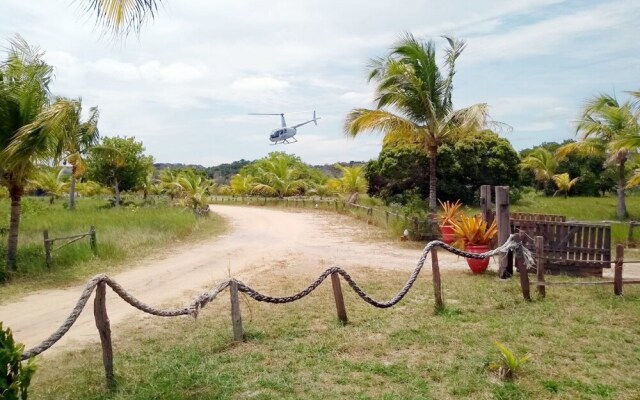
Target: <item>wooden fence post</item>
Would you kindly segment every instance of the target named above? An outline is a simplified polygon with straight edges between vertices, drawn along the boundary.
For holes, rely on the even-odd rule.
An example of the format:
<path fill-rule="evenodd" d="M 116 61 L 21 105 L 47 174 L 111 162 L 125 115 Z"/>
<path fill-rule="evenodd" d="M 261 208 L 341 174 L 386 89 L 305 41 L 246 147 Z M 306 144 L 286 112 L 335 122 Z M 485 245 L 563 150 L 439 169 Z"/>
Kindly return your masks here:
<path fill-rule="evenodd" d="M 97 252 L 97 251 L 96 230 L 94 226 L 90 226 L 89 235 L 90 233 L 90 245 L 91 249 L 94 254 L 94 256 Z"/>
<path fill-rule="evenodd" d="M 544 238 L 541 236 L 535 236 L 536 260 L 536 276 L 538 282 L 545 282 L 545 276 L 544 253 Z M 540 296 L 544 298 L 546 295 L 546 287 L 542 285 L 537 285 L 537 291 Z"/>
<path fill-rule="evenodd" d="M 515 259 L 516 269 L 518 270 L 523 298 L 528 301 L 531 301 L 530 292 L 530 285 L 527 268 L 524 262 L 522 251 L 517 251 Z M 516 242 L 522 243 L 522 234 L 520 234 L 515 237 Z"/>
<path fill-rule="evenodd" d="M 441 279 L 438 260 L 437 251 L 437 247 L 434 246 L 431 250 L 432 270 L 432 275 L 434 291 L 435 304 L 435 308 L 436 312 L 441 311 L 444 307 L 441 290 Z"/>
<path fill-rule="evenodd" d="M 44 230 L 43 233 L 44 241 L 45 261 L 46 268 L 49 269 L 51 266 L 51 242 L 49 241 L 48 230 Z"/>
<path fill-rule="evenodd" d="M 493 205 L 491 201 L 491 193 L 492 185 L 482 185 L 480 188 L 480 202 L 482 213 L 483 218 L 489 226 L 493 222 L 494 218 Z"/>
<path fill-rule="evenodd" d="M 106 381 L 108 387 L 113 387 L 115 383 L 114 381 L 113 366 L 113 354 L 111 338 L 110 322 L 107 314 L 106 305 L 106 286 L 104 282 L 99 282 L 96 288 L 94 303 L 94 313 L 95 321 L 100 337 L 103 355 L 103 361 L 105 372 Z"/>
<path fill-rule="evenodd" d="M 337 272 L 331 273 L 331 278 L 333 291 L 336 307 L 338 318 L 342 325 L 346 325 L 348 321 L 343 297 L 339 275 Z"/>
<path fill-rule="evenodd" d="M 509 197 L 509 186 L 498 186 L 495 188 L 496 196 L 496 213 L 498 233 L 498 246 L 503 245 L 508 239 L 510 235 Z M 512 257 L 511 252 L 505 257 L 500 257 L 499 276 L 501 279 L 505 279 L 513 275 L 513 268 L 508 266 L 508 258 Z"/>
<path fill-rule="evenodd" d="M 616 247 L 616 255 L 614 275 L 614 291 L 615 295 L 621 296 L 623 291 L 623 266 L 624 250 L 624 246 L 619 243 Z"/>
<path fill-rule="evenodd" d="M 627 240 L 627 247 L 630 248 L 637 248 L 636 243 L 634 239 L 633 238 L 634 229 L 638 224 L 638 222 L 634 221 L 630 221 L 629 226 L 629 230 Z"/>
<path fill-rule="evenodd" d="M 389 224 L 389 213 L 386 209 L 385 211 L 385 220 L 387 227 Z"/>
<path fill-rule="evenodd" d="M 230 288 L 231 312 L 233 329 L 234 341 L 239 342 L 243 341 L 244 337 L 242 323 L 238 293 L 238 285 L 235 280 L 231 280 L 229 288 Z"/>

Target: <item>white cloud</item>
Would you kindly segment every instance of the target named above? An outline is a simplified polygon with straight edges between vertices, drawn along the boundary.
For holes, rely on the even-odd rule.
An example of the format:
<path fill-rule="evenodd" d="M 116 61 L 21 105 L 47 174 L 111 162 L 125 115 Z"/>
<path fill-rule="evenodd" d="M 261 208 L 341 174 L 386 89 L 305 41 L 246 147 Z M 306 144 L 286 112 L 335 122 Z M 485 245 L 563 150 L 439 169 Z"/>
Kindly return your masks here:
<path fill-rule="evenodd" d="M 277 91 L 285 89 L 289 87 L 289 83 L 287 81 L 270 77 L 244 77 L 233 82 L 230 87 L 235 90 L 254 92 L 266 91 Z"/>
<path fill-rule="evenodd" d="M 137 80 L 140 79 L 140 74 L 137 67 L 133 64 L 119 61 L 107 58 L 102 58 L 94 62 L 89 63 L 90 70 L 106 76 L 112 79 L 127 81 Z"/>

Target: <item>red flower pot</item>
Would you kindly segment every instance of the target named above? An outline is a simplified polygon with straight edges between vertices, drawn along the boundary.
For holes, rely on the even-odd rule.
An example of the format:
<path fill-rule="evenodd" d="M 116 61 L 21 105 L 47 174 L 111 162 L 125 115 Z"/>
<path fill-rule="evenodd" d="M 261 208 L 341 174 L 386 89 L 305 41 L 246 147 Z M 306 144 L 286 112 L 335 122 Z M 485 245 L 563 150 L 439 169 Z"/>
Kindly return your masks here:
<path fill-rule="evenodd" d="M 442 241 L 447 244 L 452 244 L 455 240 L 455 238 L 454 229 L 452 225 L 441 225 L 441 229 Z"/>
<path fill-rule="evenodd" d="M 483 259 L 479 259 L 467 258 L 466 260 L 470 268 L 474 274 L 480 274 L 484 272 L 488 267 L 490 259 L 489 257 Z M 465 248 L 467 252 L 479 254 L 489 251 L 489 245 L 473 245 L 467 244 Z"/>

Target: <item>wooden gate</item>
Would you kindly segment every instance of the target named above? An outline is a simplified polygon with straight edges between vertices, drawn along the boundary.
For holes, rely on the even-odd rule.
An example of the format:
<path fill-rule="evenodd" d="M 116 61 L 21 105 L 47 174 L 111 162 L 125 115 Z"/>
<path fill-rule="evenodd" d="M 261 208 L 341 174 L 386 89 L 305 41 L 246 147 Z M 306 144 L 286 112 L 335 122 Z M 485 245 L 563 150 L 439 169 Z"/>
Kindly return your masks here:
<path fill-rule="evenodd" d="M 544 249 L 545 269 L 550 273 L 564 273 L 577 276 L 602 276 L 603 268 L 611 268 L 611 227 L 607 224 L 592 224 L 572 222 L 539 221 L 511 219 L 511 232 L 525 232 L 524 242 L 527 248 L 534 251 L 534 236 L 542 236 L 544 240 Z"/>

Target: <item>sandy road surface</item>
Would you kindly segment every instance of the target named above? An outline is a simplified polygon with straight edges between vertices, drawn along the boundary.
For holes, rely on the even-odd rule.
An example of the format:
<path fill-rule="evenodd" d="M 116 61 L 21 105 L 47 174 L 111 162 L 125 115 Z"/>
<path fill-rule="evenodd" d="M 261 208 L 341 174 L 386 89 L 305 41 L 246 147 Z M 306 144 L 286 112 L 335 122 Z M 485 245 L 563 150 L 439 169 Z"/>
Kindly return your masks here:
<path fill-rule="evenodd" d="M 216 205 L 210 209 L 228 219 L 231 229 L 221 237 L 192 244 L 182 245 L 164 254 L 140 261 L 125 272 L 113 276 L 122 286 L 139 299 L 151 305 L 181 306 L 189 303 L 195 296 L 230 274 L 259 289 L 259 275 L 279 266 L 319 273 L 328 267 L 336 265 L 348 269 L 353 266 L 412 271 L 422 251 L 403 248 L 395 244 L 367 238 L 375 235 L 377 229 L 347 217 L 329 213 L 303 213 L 257 208 Z M 13 329 L 15 338 L 29 348 L 46 338 L 59 327 L 75 304 L 84 285 L 64 289 L 35 292 L 16 302 L 0 306 L 0 321 Z M 98 340 L 90 302 L 76 323 L 63 339 L 46 352 L 47 355 L 90 341 Z M 108 313 L 112 324 L 117 324 L 136 313 L 143 315 L 124 302 L 108 289 Z M 442 250 L 439 254 L 441 268 L 467 268 L 465 261 Z M 423 272 L 430 274 L 429 267 Z M 301 281 L 301 288 L 307 283 Z"/>

